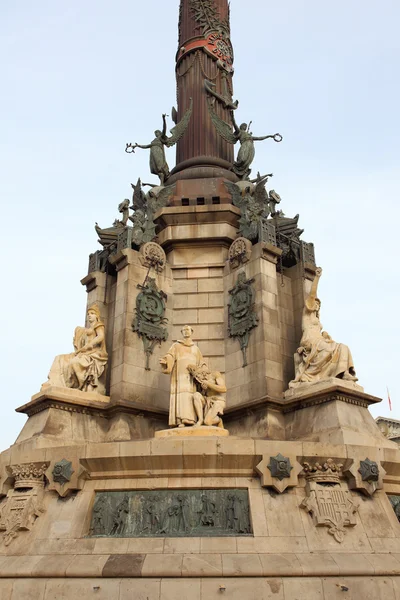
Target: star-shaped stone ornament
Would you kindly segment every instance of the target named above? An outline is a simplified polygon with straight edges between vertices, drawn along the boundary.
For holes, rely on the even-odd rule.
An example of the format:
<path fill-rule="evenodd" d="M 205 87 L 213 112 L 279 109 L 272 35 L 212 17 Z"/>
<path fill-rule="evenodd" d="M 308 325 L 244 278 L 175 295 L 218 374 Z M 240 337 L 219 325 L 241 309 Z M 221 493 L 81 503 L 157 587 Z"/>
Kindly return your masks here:
<path fill-rule="evenodd" d="M 270 457 L 270 462 L 267 466 L 271 473 L 272 477 L 278 478 L 281 481 L 286 478 L 290 478 L 290 473 L 293 468 L 290 462 L 290 458 L 286 457 L 279 453 L 276 457 Z"/>
<path fill-rule="evenodd" d="M 294 487 L 298 485 L 298 474 L 302 471 L 302 467 L 295 456 L 290 456 L 286 457 L 279 453 L 276 456 L 264 455 L 262 461 L 256 466 L 256 470 L 260 476 L 262 486 L 272 488 L 279 493 L 283 493 L 288 487 Z"/>
<path fill-rule="evenodd" d="M 349 488 L 358 490 L 369 496 L 372 496 L 376 490 L 383 489 L 383 479 L 386 473 L 381 464 L 375 461 L 371 460 L 368 457 L 363 460 L 357 460 L 356 458 L 352 464 L 344 473 L 348 480 Z"/>

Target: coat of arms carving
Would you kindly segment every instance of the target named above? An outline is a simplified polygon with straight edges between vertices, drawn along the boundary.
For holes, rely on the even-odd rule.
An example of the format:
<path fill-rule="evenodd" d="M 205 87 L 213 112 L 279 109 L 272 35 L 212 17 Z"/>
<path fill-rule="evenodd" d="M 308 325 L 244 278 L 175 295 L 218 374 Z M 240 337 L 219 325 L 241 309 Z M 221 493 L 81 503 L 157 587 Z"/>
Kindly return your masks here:
<path fill-rule="evenodd" d="M 30 530 L 34 524 L 36 520 L 44 510 L 43 504 L 44 486 L 44 474 L 47 468 L 47 464 L 43 464 L 37 465 L 33 463 L 29 464 L 17 465 L 11 467 L 12 475 L 15 479 L 14 489 L 9 490 L 6 498 L 0 506 L 0 531 L 4 531 L 3 536 L 4 543 L 7 547 L 21 530 Z"/>
<path fill-rule="evenodd" d="M 228 307 L 228 330 L 229 336 L 238 338 L 243 356 L 243 367 L 247 366 L 247 349 L 251 330 L 258 325 L 258 318 L 254 310 L 255 298 L 255 293 L 252 286 L 254 279 L 246 279 L 246 273 L 239 273 L 235 287 L 228 292 L 231 296 Z"/>
<path fill-rule="evenodd" d="M 338 543 L 343 542 L 345 534 L 345 527 L 352 527 L 356 525 L 356 519 L 355 514 L 358 509 L 358 505 L 351 495 L 346 482 L 340 480 L 343 465 L 335 463 L 332 459 L 328 459 L 325 463 L 321 464 L 317 462 L 312 465 L 304 462 L 303 467 L 306 478 L 306 497 L 300 506 L 310 513 L 316 526 L 322 526 L 329 527 L 328 531 Z"/>
<path fill-rule="evenodd" d="M 132 326 L 134 331 L 142 338 L 146 357 L 146 370 L 150 370 L 149 361 L 152 354 L 157 343 L 161 344 L 162 341 L 166 341 L 168 337 L 167 329 L 163 325 L 168 321 L 165 317 L 165 303 L 167 296 L 163 291 L 158 289 L 154 278 L 148 277 L 147 282 L 143 286 L 138 286 L 141 291 L 138 295 L 136 301 L 136 312 Z"/>

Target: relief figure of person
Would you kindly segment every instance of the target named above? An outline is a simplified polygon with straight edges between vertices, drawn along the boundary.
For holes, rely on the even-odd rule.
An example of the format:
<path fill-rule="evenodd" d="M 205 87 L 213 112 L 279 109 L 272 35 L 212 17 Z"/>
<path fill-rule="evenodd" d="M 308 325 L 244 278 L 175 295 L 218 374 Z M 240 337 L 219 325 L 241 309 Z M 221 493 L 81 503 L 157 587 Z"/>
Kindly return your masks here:
<path fill-rule="evenodd" d="M 97 306 L 91 306 L 87 312 L 88 327 L 76 327 L 73 341 L 74 349 L 73 353 L 57 356 L 54 360 L 48 376 L 48 381 L 43 385 L 42 389 L 51 385 L 78 389 L 84 391 L 105 394 L 104 384 L 99 380 L 104 371 L 108 358 L 105 343 L 105 331 L 104 324 L 100 318 L 100 312 Z"/>
<path fill-rule="evenodd" d="M 171 374 L 169 425 L 173 427 L 182 427 L 194 425 L 197 419 L 193 401 L 193 396 L 196 391 L 196 383 L 188 370 L 188 366 L 193 364 L 197 366 L 204 364 L 204 360 L 201 352 L 197 345 L 192 341 L 193 329 L 186 324 L 181 331 L 183 339 L 176 342 L 170 348 L 165 356 L 160 361 L 163 374 Z"/>
<path fill-rule="evenodd" d="M 295 356 L 295 379 L 288 384 L 290 388 L 296 387 L 304 383 L 311 383 L 329 378 L 335 377 L 353 382 L 357 381 L 351 352 L 346 345 L 335 342 L 327 332 L 322 331 L 323 327 L 320 321 L 320 309 L 321 303 L 317 295 L 317 291 L 319 280 L 322 274 L 322 269 L 318 268 L 311 289 L 304 306 L 302 321 L 302 336 L 300 345 Z"/>

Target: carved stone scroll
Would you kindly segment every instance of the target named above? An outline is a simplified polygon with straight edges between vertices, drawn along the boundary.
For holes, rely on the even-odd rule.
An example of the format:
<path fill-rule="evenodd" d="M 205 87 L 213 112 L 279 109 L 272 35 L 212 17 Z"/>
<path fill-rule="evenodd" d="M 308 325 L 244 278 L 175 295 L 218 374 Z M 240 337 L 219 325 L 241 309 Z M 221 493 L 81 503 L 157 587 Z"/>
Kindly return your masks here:
<path fill-rule="evenodd" d="M 228 489 L 194 490 L 162 490 L 115 492 L 98 492 L 94 503 L 89 536 L 100 537 L 218 537 L 251 535 L 252 531 L 249 508 L 248 491 L 243 489 Z"/>
<path fill-rule="evenodd" d="M 162 341 L 166 341 L 168 337 L 167 329 L 163 325 L 168 321 L 165 317 L 165 303 L 167 296 L 162 290 L 158 290 L 155 279 L 148 277 L 146 285 L 137 287 L 142 290 L 138 295 L 136 301 L 136 313 L 132 324 L 133 330 L 138 333 L 138 336 L 142 338 L 146 357 L 146 370 L 150 370 L 149 361 L 152 354 L 157 343 L 161 344 Z"/>
<path fill-rule="evenodd" d="M 254 279 L 246 279 L 246 273 L 239 273 L 235 287 L 228 292 L 231 296 L 228 307 L 228 330 L 229 336 L 238 338 L 243 356 L 243 367 L 247 366 L 247 349 L 251 330 L 258 325 L 258 318 L 254 310 L 255 294 L 252 286 Z"/>

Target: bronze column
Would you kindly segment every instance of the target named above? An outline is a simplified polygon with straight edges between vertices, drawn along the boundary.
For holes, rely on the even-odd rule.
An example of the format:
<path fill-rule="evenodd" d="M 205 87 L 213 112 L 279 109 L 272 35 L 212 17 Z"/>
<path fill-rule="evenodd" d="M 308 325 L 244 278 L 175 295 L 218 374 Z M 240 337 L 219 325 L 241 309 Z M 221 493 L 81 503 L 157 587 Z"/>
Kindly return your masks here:
<path fill-rule="evenodd" d="M 193 98 L 193 112 L 187 130 L 177 145 L 176 166 L 172 173 L 177 178 L 189 178 L 223 176 L 230 170 L 233 160 L 234 150 L 232 145 L 225 142 L 217 132 L 209 116 L 208 107 L 209 98 L 212 97 L 214 111 L 226 122 L 231 123 L 229 103 L 232 103 L 233 85 L 233 51 L 230 39 L 229 5 L 227 0 L 181 0 L 179 20 L 179 44 L 176 60 L 178 119 L 180 121 Z M 205 81 L 209 81 L 208 86 L 223 99 L 207 95 Z"/>

